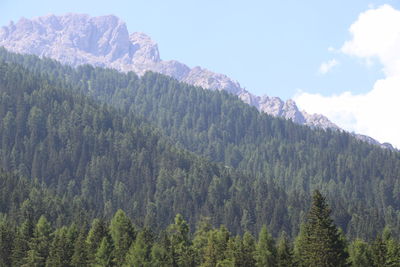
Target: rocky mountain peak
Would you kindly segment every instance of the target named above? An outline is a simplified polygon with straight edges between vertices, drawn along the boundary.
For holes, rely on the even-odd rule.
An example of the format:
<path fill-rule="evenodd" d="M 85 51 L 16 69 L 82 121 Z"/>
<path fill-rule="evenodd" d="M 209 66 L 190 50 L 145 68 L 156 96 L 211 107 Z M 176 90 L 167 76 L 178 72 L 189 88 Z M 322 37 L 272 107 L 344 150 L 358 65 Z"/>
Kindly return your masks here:
<path fill-rule="evenodd" d="M 129 37 L 134 53 L 134 60 L 136 64 L 143 63 L 141 64 L 150 63 L 157 63 L 161 61 L 160 57 L 157 43 L 152 40 L 149 36 L 143 33 L 139 32 L 134 32 L 136 33 L 132 33 Z"/>

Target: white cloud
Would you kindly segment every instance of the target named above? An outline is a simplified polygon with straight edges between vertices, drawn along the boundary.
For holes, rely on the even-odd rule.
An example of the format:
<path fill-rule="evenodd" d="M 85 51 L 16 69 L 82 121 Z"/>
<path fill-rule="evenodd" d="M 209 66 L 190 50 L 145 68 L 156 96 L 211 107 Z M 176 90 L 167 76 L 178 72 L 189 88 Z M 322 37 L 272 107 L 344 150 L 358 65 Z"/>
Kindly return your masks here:
<path fill-rule="evenodd" d="M 346 54 L 362 58 L 366 60 L 377 59 L 384 65 L 384 72 L 387 76 L 400 74 L 400 11 L 396 10 L 388 5 L 384 5 L 376 9 L 371 9 L 361 14 L 356 22 L 352 24 L 349 30 L 353 38 L 342 46 L 341 51 Z"/>
<path fill-rule="evenodd" d="M 341 49 L 342 53 L 360 58 L 369 64 L 375 59 L 382 64 L 385 78 L 377 81 L 369 92 L 365 94 L 354 94 L 347 92 L 339 95 L 325 96 L 300 92 L 295 96 L 295 100 L 301 108 L 311 113 L 320 113 L 326 115 L 335 123 L 347 130 L 368 135 L 382 142 L 389 142 L 400 148 L 400 125 L 398 117 L 400 116 L 400 12 L 389 5 L 384 5 L 378 8 L 368 10 L 360 14 L 357 20 L 350 27 L 351 40 L 345 42 Z"/>
<path fill-rule="evenodd" d="M 330 60 L 322 63 L 319 68 L 319 72 L 320 74 L 324 74 L 328 73 L 331 69 L 339 64 L 339 63 L 336 59 L 332 59 Z"/>

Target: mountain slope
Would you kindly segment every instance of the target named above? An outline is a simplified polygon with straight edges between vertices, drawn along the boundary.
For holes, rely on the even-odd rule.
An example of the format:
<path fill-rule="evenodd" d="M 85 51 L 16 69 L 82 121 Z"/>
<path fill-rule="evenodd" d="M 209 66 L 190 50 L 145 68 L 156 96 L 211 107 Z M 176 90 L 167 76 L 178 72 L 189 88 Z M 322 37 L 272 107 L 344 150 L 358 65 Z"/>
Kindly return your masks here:
<path fill-rule="evenodd" d="M 133 116 L 124 116 L 115 109 L 99 104 L 83 95 L 79 89 L 74 89 L 66 82 L 48 75 L 30 72 L 16 64 L 0 62 L 0 169 L 16 173 L 21 176 L 39 180 L 46 187 L 73 208 L 73 212 L 51 214 L 50 218 L 67 222 L 78 216 L 81 220 L 97 217 L 110 217 L 119 207 L 125 210 L 137 225 L 146 225 L 155 230 L 168 224 L 178 212 L 183 214 L 193 226 L 202 215 L 211 217 L 215 226 L 224 223 L 237 232 L 243 231 L 240 222 L 244 207 L 250 205 L 249 202 L 235 206 L 235 213 L 225 209 L 228 203 L 244 197 L 245 192 L 229 192 L 232 188 L 245 181 L 247 190 L 251 190 L 252 186 L 257 180 L 228 168 L 210 162 L 173 146 L 167 141 L 152 127 Z M 280 199 L 285 199 L 285 193 L 273 184 L 264 182 L 264 192 L 271 192 Z M 258 225 L 253 224 L 251 229 L 258 229 L 262 223 L 272 223 L 271 218 L 260 209 Z M 23 200 L 2 204 L 4 211 L 15 210 Z M 277 206 L 278 213 L 284 216 L 283 206 Z M 289 229 L 288 224 L 274 227 Z M 265 204 L 273 206 L 271 202 Z M 260 208 L 265 208 L 264 204 Z"/>
<path fill-rule="evenodd" d="M 339 128 L 323 116 L 319 115 L 309 115 L 303 111 L 299 111 L 294 101 L 289 100 L 285 103 L 277 97 L 255 96 L 241 87 L 239 83 L 222 74 L 215 73 L 199 67 L 191 68 L 177 61 L 165 61 L 161 60 L 157 44 L 146 35 L 142 33 L 128 33 L 125 23 L 115 16 L 89 17 L 88 15 L 72 14 L 61 16 L 51 15 L 30 20 L 22 19 L 16 24 L 12 23 L 0 29 L 0 45 L 14 52 L 33 54 L 44 57 L 49 57 L 73 66 L 88 64 L 96 66 L 114 68 L 121 71 L 133 71 L 141 75 L 149 70 L 170 76 L 187 83 L 207 89 L 218 90 L 225 90 L 236 95 L 245 102 L 268 114 L 292 120 L 297 123 L 322 128 Z"/>
<path fill-rule="evenodd" d="M 197 194 L 197 189 L 193 187 L 177 191 L 166 191 L 179 195 L 179 203 L 190 203 L 200 201 L 202 208 L 194 211 L 193 216 L 185 214 L 192 224 L 200 214 L 211 214 L 215 223 L 223 222 L 234 231 L 246 229 L 260 229 L 262 223 L 267 223 L 274 235 L 283 229 L 289 233 L 296 233 L 298 223 L 306 209 L 310 193 L 315 188 L 321 189 L 331 201 L 336 222 L 352 237 L 371 237 L 385 225 L 398 229 L 400 204 L 398 196 L 400 189 L 400 154 L 360 142 L 349 134 L 330 130 L 314 129 L 259 113 L 256 109 L 245 104 L 236 97 L 223 91 L 212 91 L 187 85 L 169 77 L 154 73 L 147 73 L 140 78 L 133 73 L 124 74 L 113 70 L 82 66 L 75 69 L 47 59 L 41 60 L 33 56 L 24 56 L 8 53 L 3 48 L 0 52 L 0 58 L 10 62 L 17 62 L 29 68 L 33 74 L 49 77 L 63 88 L 84 94 L 102 103 L 107 103 L 119 109 L 120 115 L 127 118 L 140 116 L 153 125 L 172 143 L 230 167 L 224 170 L 245 172 L 245 176 L 231 173 L 226 180 L 207 177 L 203 188 L 207 188 L 200 199 L 188 197 Z M 11 149 L 3 156 L 10 161 Z M 176 186 L 175 182 L 169 182 L 168 186 Z M 174 177 L 174 173 L 167 173 L 168 177 Z M 109 169 L 113 170 L 113 166 L 106 165 Z M 147 159 L 152 162 L 153 156 Z M 171 201 L 168 205 L 175 206 Z"/>

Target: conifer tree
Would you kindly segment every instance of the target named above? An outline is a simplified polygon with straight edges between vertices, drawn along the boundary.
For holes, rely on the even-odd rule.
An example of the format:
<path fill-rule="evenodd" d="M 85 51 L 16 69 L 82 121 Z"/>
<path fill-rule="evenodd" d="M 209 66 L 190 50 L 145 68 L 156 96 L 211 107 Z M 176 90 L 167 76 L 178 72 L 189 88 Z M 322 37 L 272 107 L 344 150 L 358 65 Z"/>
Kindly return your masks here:
<path fill-rule="evenodd" d="M 95 262 L 94 266 L 102 267 L 115 266 L 114 252 L 114 248 L 112 240 L 109 236 L 105 236 L 102 240 L 98 249 L 95 255 Z"/>
<path fill-rule="evenodd" d="M 72 256 L 71 261 L 72 266 L 77 266 L 75 267 L 84 266 L 88 266 L 88 256 L 87 243 L 85 242 L 86 238 L 85 231 L 81 230 L 78 237 L 75 242 L 74 245 L 74 251 Z"/>
<path fill-rule="evenodd" d="M 49 255 L 46 261 L 46 266 L 69 266 L 72 254 L 71 255 L 70 250 L 71 244 L 67 244 L 70 242 L 67 238 L 67 231 L 66 227 L 62 227 L 62 228 L 56 230 L 53 234 L 53 239 L 52 243 L 49 248 Z"/>
<path fill-rule="evenodd" d="M 152 243 L 152 238 L 148 230 L 144 229 L 138 234 L 134 243 L 132 243 L 131 247 L 128 252 L 126 258 L 125 265 L 127 266 L 140 267 L 147 267 L 151 266 L 151 259 L 150 259 Z"/>
<path fill-rule="evenodd" d="M 285 232 L 283 232 L 280 237 L 277 248 L 277 257 L 278 267 L 294 266 L 293 265 L 293 253 L 291 245 Z"/>
<path fill-rule="evenodd" d="M 29 249 L 29 243 L 32 237 L 33 237 L 34 225 L 31 219 L 28 218 L 23 222 L 17 230 L 16 235 L 13 246 L 12 255 L 11 254 L 12 260 L 13 267 L 14 266 L 20 266 L 24 264 L 24 260 L 27 256 L 27 253 Z"/>
<path fill-rule="evenodd" d="M 14 235 L 14 231 L 11 230 L 11 227 L 8 226 L 5 220 L 0 221 L 0 266 L 10 266 L 12 258 L 11 259 L 11 254 L 13 246 Z"/>
<path fill-rule="evenodd" d="M 241 266 L 255 266 L 254 254 L 255 250 L 255 243 L 256 243 L 253 236 L 247 230 L 243 236 L 242 244 L 241 245 L 241 249 L 240 253 L 241 253 L 242 262 Z"/>
<path fill-rule="evenodd" d="M 268 232 L 266 226 L 264 225 L 261 230 L 259 234 L 259 238 L 258 242 L 256 246 L 255 256 L 256 264 L 257 267 L 273 267 L 277 266 L 277 253 L 274 240 Z"/>
<path fill-rule="evenodd" d="M 115 214 L 111 221 L 110 226 L 110 232 L 115 248 L 115 252 L 114 254 L 116 263 L 119 267 L 124 264 L 126 254 L 135 238 L 135 232 L 132 224 L 130 220 L 122 210 L 118 210 Z"/>
<path fill-rule="evenodd" d="M 230 236 L 228 231 L 225 226 L 221 226 L 220 229 L 216 229 L 209 232 L 208 235 L 207 245 L 204 252 L 204 256 L 203 260 L 202 267 L 211 267 L 215 266 L 220 262 L 224 261 L 227 247 Z"/>
<path fill-rule="evenodd" d="M 361 240 L 357 239 L 351 243 L 349 252 L 350 260 L 352 267 L 356 267 L 373 266 L 372 257 L 370 249 L 367 243 Z"/>
<path fill-rule="evenodd" d="M 194 253 L 191 247 L 191 241 L 189 237 L 189 227 L 187 223 L 180 214 L 177 214 L 175 218 L 174 224 L 172 224 L 168 227 L 167 232 L 170 239 L 171 251 L 173 262 L 173 266 L 185 266 L 189 267 L 194 265 Z"/>
<path fill-rule="evenodd" d="M 151 252 L 151 266 L 153 267 L 157 266 L 164 267 L 169 267 L 173 266 L 173 262 L 172 257 L 170 250 L 171 245 L 170 244 L 170 240 L 164 231 L 159 235 L 161 236 L 159 240 L 153 246 Z"/>
<path fill-rule="evenodd" d="M 51 242 L 51 238 L 50 236 L 52 232 L 50 225 L 45 216 L 41 216 L 37 223 L 35 227 L 34 233 L 30 243 L 29 244 L 29 250 L 25 261 L 24 266 L 44 266 L 47 259 Z"/>
<path fill-rule="evenodd" d="M 210 222 L 210 218 L 204 217 L 206 218 L 201 218 L 200 221 L 197 226 L 197 229 L 194 236 L 193 240 L 193 244 L 192 246 L 194 250 L 195 256 L 195 262 L 197 266 L 199 266 L 204 258 L 205 248 L 207 246 L 207 242 L 208 234 L 212 229 L 211 223 Z"/>
<path fill-rule="evenodd" d="M 87 249 L 88 262 L 92 264 L 94 264 L 95 260 L 95 255 L 104 237 L 108 235 L 108 230 L 103 220 L 97 219 L 97 218 L 93 220 L 92 225 L 90 229 L 86 239 Z"/>
<path fill-rule="evenodd" d="M 387 250 L 386 244 L 384 240 L 383 240 L 381 236 L 379 236 L 372 242 L 371 249 L 372 253 L 372 258 L 373 266 L 376 267 L 384 267 L 386 262 Z"/>
<path fill-rule="evenodd" d="M 400 266 L 400 247 L 399 243 L 392 238 L 386 242 L 387 249 L 387 253 L 385 266 L 390 267 Z"/>
<path fill-rule="evenodd" d="M 235 236 L 237 237 L 233 237 L 229 238 L 226 249 L 224 257 L 224 259 L 220 260 L 217 262 L 217 266 L 225 266 L 227 267 L 240 265 L 242 262 L 242 254 L 241 256 L 242 242 L 240 236 Z"/>
<path fill-rule="evenodd" d="M 302 266 L 336 267 L 347 266 L 347 260 L 348 256 L 345 250 L 345 245 L 336 226 L 330 216 L 331 215 L 331 211 L 327 204 L 325 199 L 317 189 L 313 195 L 313 201 L 304 228 L 304 234 L 301 246 L 299 248 L 299 254 Z"/>

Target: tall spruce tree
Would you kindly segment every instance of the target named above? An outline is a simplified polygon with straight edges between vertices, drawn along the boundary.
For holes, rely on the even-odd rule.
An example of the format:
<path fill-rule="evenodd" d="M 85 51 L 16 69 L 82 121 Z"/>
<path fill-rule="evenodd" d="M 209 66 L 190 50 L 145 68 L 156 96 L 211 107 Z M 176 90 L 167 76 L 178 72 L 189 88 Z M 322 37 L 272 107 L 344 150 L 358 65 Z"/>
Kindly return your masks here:
<path fill-rule="evenodd" d="M 34 229 L 34 225 L 31 219 L 26 219 L 22 224 L 17 230 L 16 236 L 14 241 L 12 253 L 12 262 L 13 266 L 20 266 L 24 264 L 24 260 L 26 257 L 29 250 L 29 243 L 30 241 L 33 236 Z"/>
<path fill-rule="evenodd" d="M 282 267 L 293 266 L 293 252 L 288 238 L 285 232 L 283 232 L 280 237 L 277 248 L 278 267 Z"/>
<path fill-rule="evenodd" d="M 173 261 L 173 266 L 186 266 L 184 267 L 194 266 L 194 262 L 195 258 L 194 252 L 191 248 L 191 242 L 189 236 L 189 227 L 187 223 L 183 218 L 182 214 L 177 214 L 174 221 L 175 223 L 170 225 L 167 230 L 168 235 L 170 239 L 172 257 Z"/>
<path fill-rule="evenodd" d="M 256 264 L 257 267 L 273 267 L 277 266 L 277 252 L 276 248 L 275 243 L 272 237 L 268 232 L 266 226 L 264 225 L 261 230 L 259 234 L 259 238 L 258 242 L 256 246 L 255 256 Z"/>
<path fill-rule="evenodd" d="M 95 264 L 95 255 L 104 237 L 108 235 L 108 229 L 104 221 L 103 221 L 99 219 L 94 219 L 93 222 L 86 239 L 88 258 L 88 262 L 91 264 Z"/>
<path fill-rule="evenodd" d="M 0 266 L 10 266 L 12 261 L 11 254 L 13 246 L 14 235 L 14 231 L 7 224 L 5 220 L 0 222 Z"/>
<path fill-rule="evenodd" d="M 122 210 L 118 210 L 115 214 L 111 221 L 110 226 L 110 232 L 115 248 L 115 260 L 117 265 L 124 265 L 125 257 L 131 245 L 135 238 L 135 233 L 134 228 L 130 220 Z"/>
<path fill-rule="evenodd" d="M 45 216 L 41 216 L 35 228 L 33 236 L 29 244 L 29 251 L 27 252 L 27 256 L 25 260 L 25 264 L 22 266 L 45 266 L 45 265 L 49 252 L 50 245 L 52 241 L 51 236 L 52 230 L 50 224 L 47 220 Z"/>
<path fill-rule="evenodd" d="M 301 265 L 309 267 L 313 266 L 324 267 L 335 267 L 348 266 L 347 260 L 349 259 L 345 249 L 345 244 L 341 238 L 338 229 L 331 218 L 331 211 L 326 202 L 326 200 L 318 190 L 316 190 L 313 195 L 312 207 L 311 208 L 308 215 L 307 220 L 304 226 L 304 235 L 301 242 L 302 243 L 299 247 L 299 254 Z"/>
<path fill-rule="evenodd" d="M 137 236 L 135 242 L 133 242 L 126 256 L 125 266 L 142 267 L 147 267 L 151 266 L 151 251 L 153 239 L 152 235 L 149 230 L 145 229 L 140 231 Z"/>
<path fill-rule="evenodd" d="M 88 266 L 88 252 L 85 233 L 83 229 L 82 228 L 79 234 L 79 235 L 75 241 L 73 254 L 71 260 L 71 265 L 74 266 L 79 267 Z"/>
<path fill-rule="evenodd" d="M 353 241 L 350 246 L 350 260 L 352 264 L 353 267 L 373 266 L 373 264 L 371 252 L 369 245 L 365 242 L 361 240 L 357 239 L 358 240 Z"/>

